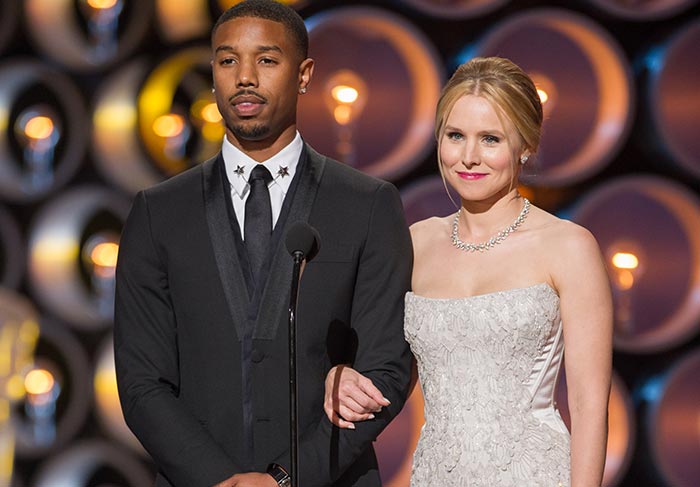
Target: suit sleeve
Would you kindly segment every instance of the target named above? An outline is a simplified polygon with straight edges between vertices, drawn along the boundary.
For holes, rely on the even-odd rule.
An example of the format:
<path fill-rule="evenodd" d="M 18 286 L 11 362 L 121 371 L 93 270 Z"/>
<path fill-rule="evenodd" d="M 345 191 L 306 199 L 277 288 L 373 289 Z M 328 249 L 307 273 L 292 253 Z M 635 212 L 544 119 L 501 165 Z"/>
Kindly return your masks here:
<path fill-rule="evenodd" d="M 240 470 L 178 399 L 179 381 L 177 333 L 175 318 L 169 292 L 167 268 L 162 261 L 152 236 L 148 204 L 144 193 L 138 193 L 122 234 L 117 268 L 114 335 L 115 339 L 115 358 L 118 388 L 124 416 L 128 425 L 155 461 L 160 470 L 173 485 L 191 487 L 212 486 Z"/>
<path fill-rule="evenodd" d="M 397 189 L 389 183 L 384 183 L 376 192 L 367 230 L 365 244 L 362 249 L 352 303 L 352 326 L 358 337 L 358 349 L 353 367 L 372 381 L 391 403 L 371 421 L 357 422 L 355 431 L 335 428 L 325 416 L 313 431 L 303 432 L 300 437 L 300 483 L 306 487 L 328 486 L 336 480 L 358 459 L 402 408 L 407 396 L 410 379 L 411 355 L 403 334 L 404 297 L 410 286 L 413 253 L 411 242 Z M 274 461 L 289 466 L 289 452 Z"/>

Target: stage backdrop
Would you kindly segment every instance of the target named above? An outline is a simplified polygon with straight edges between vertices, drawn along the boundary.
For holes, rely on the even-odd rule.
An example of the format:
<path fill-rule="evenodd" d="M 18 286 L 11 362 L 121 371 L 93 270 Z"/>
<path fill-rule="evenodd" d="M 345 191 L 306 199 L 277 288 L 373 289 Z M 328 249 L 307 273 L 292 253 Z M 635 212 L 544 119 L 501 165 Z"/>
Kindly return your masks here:
<path fill-rule="evenodd" d="M 700 486 L 700 112 L 700 4 L 686 0 L 583 0 L 579 1 L 495 0 L 290 0 L 308 24 L 316 72 L 308 94 L 300 101 L 299 128 L 315 148 L 370 174 L 393 181 L 400 189 L 408 222 L 456 211 L 436 167 L 433 115 L 440 88 L 458 64 L 478 55 L 504 55 L 522 65 L 538 84 L 546 117 L 541 151 L 521 179 L 521 190 L 535 205 L 590 228 L 604 251 L 615 300 L 615 354 L 605 486 Z M 111 335 L 115 264 L 122 226 L 134 193 L 193 166 L 217 152 L 224 131 L 211 92 L 209 30 L 231 0 L 5 0 L 0 3 L 0 486 L 147 487 L 154 478 L 154 466 L 123 422 L 116 393 Z M 389 487 L 407 487 L 412 455 L 423 420 L 423 399 L 418 386 L 401 415 L 376 442 L 383 478 Z M 556 395 L 563 417 L 569 421 L 564 377 Z"/>

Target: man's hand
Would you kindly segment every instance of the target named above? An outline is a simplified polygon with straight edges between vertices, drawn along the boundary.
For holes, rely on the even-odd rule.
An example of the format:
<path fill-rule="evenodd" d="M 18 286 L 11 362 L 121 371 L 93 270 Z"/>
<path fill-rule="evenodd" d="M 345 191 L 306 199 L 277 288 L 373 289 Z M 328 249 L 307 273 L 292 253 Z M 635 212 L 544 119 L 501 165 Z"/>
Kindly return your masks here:
<path fill-rule="evenodd" d="M 265 473 L 249 472 L 251 473 L 236 474 L 229 478 L 213 486 L 214 487 L 277 487 L 277 483 L 271 475 Z"/>
<path fill-rule="evenodd" d="M 346 429 L 355 429 L 353 422 L 374 419 L 374 413 L 380 412 L 382 407 L 387 406 L 391 403 L 374 385 L 371 380 L 365 377 L 350 367 L 343 365 L 339 365 L 332 368 L 328 373 L 325 384 L 324 411 L 331 422 L 338 427 Z"/>

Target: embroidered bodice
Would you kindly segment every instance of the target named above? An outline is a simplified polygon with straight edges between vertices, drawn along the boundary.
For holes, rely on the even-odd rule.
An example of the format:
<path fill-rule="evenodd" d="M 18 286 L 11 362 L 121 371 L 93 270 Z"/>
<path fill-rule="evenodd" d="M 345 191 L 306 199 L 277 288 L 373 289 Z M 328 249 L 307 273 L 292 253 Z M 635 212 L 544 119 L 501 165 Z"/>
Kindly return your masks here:
<path fill-rule="evenodd" d="M 569 434 L 554 405 L 554 391 L 563 356 L 563 340 L 558 295 L 547 283 L 464 298 L 448 299 L 425 298 L 409 292 L 406 297 L 405 335 L 417 360 L 419 376 L 425 400 L 425 423 L 414 457 L 412 483 L 413 487 L 436 486 L 565 486 L 569 484 Z"/>

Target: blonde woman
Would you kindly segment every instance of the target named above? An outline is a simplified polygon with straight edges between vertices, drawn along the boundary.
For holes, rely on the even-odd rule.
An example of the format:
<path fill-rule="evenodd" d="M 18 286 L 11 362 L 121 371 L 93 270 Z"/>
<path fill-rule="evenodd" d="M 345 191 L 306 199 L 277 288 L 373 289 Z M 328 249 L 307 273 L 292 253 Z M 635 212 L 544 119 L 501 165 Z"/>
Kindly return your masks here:
<path fill-rule="evenodd" d="M 425 401 L 425 423 L 414 457 L 412 480 L 413 486 L 600 486 L 604 467 L 607 431 L 607 408 L 611 374 L 612 306 L 608 281 L 597 243 L 589 231 L 536 207 L 519 194 L 516 183 L 522 166 L 529 162 L 538 149 L 543 116 L 541 104 L 533 82 L 519 67 L 504 58 L 475 58 L 459 67 L 442 92 L 437 108 L 436 125 L 439 167 L 444 180 L 460 196 L 460 209 L 452 216 L 422 220 L 411 227 L 414 250 L 412 289 L 406 296 L 404 332 L 414 354 Z M 325 409 L 329 419 L 342 428 L 353 428 L 354 422 L 373 419 L 386 404 L 379 387 L 348 366 L 334 369 L 327 376 Z M 572 425 L 570 435 L 554 405 L 554 389 L 564 361 Z"/>

